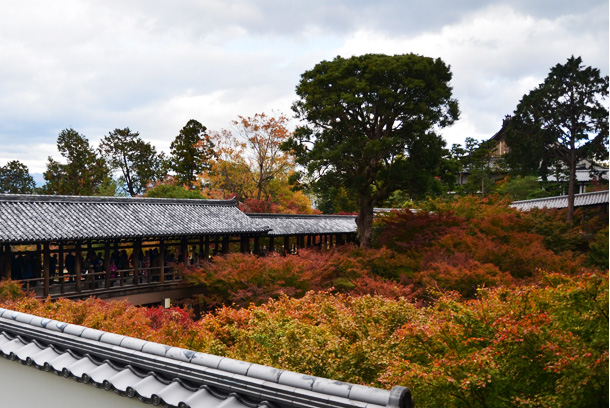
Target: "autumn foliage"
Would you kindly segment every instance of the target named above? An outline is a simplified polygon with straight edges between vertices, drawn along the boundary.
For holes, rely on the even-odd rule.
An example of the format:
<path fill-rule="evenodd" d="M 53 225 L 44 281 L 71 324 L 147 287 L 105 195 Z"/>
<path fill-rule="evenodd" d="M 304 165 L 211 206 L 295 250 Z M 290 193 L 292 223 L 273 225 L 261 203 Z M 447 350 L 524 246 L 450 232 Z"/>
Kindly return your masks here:
<path fill-rule="evenodd" d="M 381 296 L 352 296 L 327 292 L 309 292 L 299 299 L 285 295 L 261 305 L 244 308 L 223 307 L 195 321 L 184 309 L 138 308 L 123 302 L 104 302 L 99 300 L 46 302 L 27 297 L 5 301 L 5 307 L 42 316 L 167 344 L 334 379 L 385 387 L 399 384 L 411 387 L 419 407 L 479 407 L 502 406 L 541 407 L 595 407 L 608 405 L 608 274 L 587 273 L 571 277 L 563 274 L 544 274 L 541 285 L 525 285 L 515 288 L 479 289 L 477 299 L 466 301 L 453 292 L 441 295 L 433 306 L 420 308 L 403 297 L 392 299 Z"/>
<path fill-rule="evenodd" d="M 44 301 L 25 295 L 15 281 L 0 282 L 0 303 L 3 307 L 143 339 L 333 379 L 388 388 L 398 384 L 411 388 L 418 407 L 591 407 L 608 406 L 608 319 L 607 220 L 601 214 L 582 214 L 582 223 L 567 226 L 563 215 L 555 212 L 521 213 L 510 209 L 503 200 L 491 197 L 484 200 L 468 197 L 454 202 L 431 201 L 422 205 L 422 212 L 396 211 L 381 218 L 375 227 L 376 247 L 367 249 L 348 245 L 327 250 L 303 249 L 291 256 L 235 254 L 214 258 L 212 263 L 185 271 L 187 278 L 205 288 L 200 298 L 190 300 L 210 311 L 196 317 L 189 308 L 139 308 L 124 302 L 104 302 L 99 299 Z"/>

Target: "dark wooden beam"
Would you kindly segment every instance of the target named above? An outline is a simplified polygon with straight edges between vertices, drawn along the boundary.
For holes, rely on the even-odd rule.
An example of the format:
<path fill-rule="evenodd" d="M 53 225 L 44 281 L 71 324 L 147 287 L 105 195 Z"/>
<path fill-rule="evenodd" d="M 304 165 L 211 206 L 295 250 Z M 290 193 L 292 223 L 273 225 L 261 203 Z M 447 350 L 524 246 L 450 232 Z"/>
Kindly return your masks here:
<path fill-rule="evenodd" d="M 76 292 L 81 292 L 82 263 L 83 264 L 81 244 L 80 242 L 77 242 L 75 246 L 75 288 Z"/>
<path fill-rule="evenodd" d="M 160 241 L 159 250 L 159 258 L 160 274 L 159 279 L 162 284 L 165 280 L 165 253 L 166 249 L 165 242 L 162 238 Z"/>
<path fill-rule="evenodd" d="M 50 256 L 49 243 L 46 241 L 43 245 L 43 280 L 44 278 L 43 295 L 46 297 L 49 293 L 49 282 L 50 268 L 49 270 L 50 262 Z"/>

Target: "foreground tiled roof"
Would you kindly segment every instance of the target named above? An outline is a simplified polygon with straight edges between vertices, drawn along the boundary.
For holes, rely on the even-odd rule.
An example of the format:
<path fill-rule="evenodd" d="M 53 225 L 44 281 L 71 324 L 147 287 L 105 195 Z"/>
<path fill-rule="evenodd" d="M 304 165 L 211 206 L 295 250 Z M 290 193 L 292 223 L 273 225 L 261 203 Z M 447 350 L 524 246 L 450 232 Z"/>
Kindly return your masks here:
<path fill-rule="evenodd" d="M 376 408 L 385 407 L 404 408 L 412 406 L 409 389 L 397 386 L 391 391 L 334 381 L 212 355 L 195 352 L 30 315 L 0 308 L 0 356 L 47 372 L 69 378 L 148 403 L 171 407 L 190 408 L 249 408 L 258 407 L 295 408 L 317 407 L 322 408 L 347 407 Z M 14 364 L 1 361 L 0 364 Z"/>
<path fill-rule="evenodd" d="M 0 194 L 0 242 L 24 243 L 33 242 L 124 238 L 155 238 L 223 234 L 261 234 L 269 230 L 263 225 L 257 224 L 239 210 L 234 200 L 201 200 L 99 197 L 24 195 L 10 195 Z"/>
<path fill-rule="evenodd" d="M 568 195 L 562 196 L 543 198 L 530 200 L 514 201 L 510 206 L 522 211 L 527 211 L 536 208 L 560 209 L 568 207 Z M 590 206 L 597 205 L 608 204 L 609 200 L 608 190 L 604 191 L 594 192 L 589 193 L 576 194 L 574 203 L 575 207 Z"/>
<path fill-rule="evenodd" d="M 307 234 L 315 235 L 320 234 L 331 234 L 356 233 L 356 216 L 350 215 L 321 215 L 267 214 L 256 214 L 250 213 L 249 216 L 260 226 L 267 226 L 272 230 L 267 234 L 274 236 L 302 235 Z"/>

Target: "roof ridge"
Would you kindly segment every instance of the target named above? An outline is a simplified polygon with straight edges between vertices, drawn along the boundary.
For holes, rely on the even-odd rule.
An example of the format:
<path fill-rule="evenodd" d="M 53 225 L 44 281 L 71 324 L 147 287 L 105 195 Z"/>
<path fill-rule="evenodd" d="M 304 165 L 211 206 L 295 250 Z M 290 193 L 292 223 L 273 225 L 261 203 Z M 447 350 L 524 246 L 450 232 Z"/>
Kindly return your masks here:
<path fill-rule="evenodd" d="M 39 202 L 62 203 L 114 203 L 123 204 L 127 203 L 132 204 L 159 204 L 204 205 L 229 206 L 237 206 L 238 202 L 234 199 L 223 200 L 215 199 L 187 199 L 165 198 L 141 197 L 93 196 L 55 195 L 23 194 L 0 194 L 0 201 L 11 202 Z"/>
<path fill-rule="evenodd" d="M 278 213 L 244 213 L 250 217 L 261 218 L 263 217 L 268 218 L 351 218 L 356 217 L 356 215 L 344 214 L 300 214 Z"/>
<path fill-rule="evenodd" d="M 538 198 L 535 199 L 521 200 L 514 201 L 510 204 L 516 204 L 532 202 L 545 201 L 552 200 L 567 199 L 569 195 L 562 195 L 560 196 L 554 196 Z M 575 198 L 580 197 L 596 195 L 608 194 L 610 190 L 603 190 L 601 191 L 587 192 L 578 194 L 574 194 Z"/>

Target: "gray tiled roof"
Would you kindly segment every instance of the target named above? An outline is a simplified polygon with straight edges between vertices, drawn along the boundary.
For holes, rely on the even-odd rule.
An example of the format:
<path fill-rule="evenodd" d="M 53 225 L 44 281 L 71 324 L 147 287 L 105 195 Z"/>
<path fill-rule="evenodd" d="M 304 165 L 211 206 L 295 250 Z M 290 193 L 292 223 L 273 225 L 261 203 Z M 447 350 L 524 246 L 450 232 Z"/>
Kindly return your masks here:
<path fill-rule="evenodd" d="M 259 234 L 264 233 L 269 229 L 253 222 L 237 208 L 235 200 L 200 200 L 137 198 L 57 196 L 29 195 L 10 195 L 0 194 L 0 242 L 22 243 L 33 242 L 125 238 L 152 238 L 242 233 Z"/>
<path fill-rule="evenodd" d="M 409 389 L 397 387 L 390 391 L 315 377 L 217 356 L 195 352 L 30 315 L 0 308 L 0 355 L 36 368 L 66 377 L 145 402 L 171 407 L 192 408 L 300 407 L 331 408 L 335 407 L 370 408 L 412 406 Z"/>
<path fill-rule="evenodd" d="M 527 211 L 536 208 L 560 209 L 568 207 L 568 195 L 564 196 L 550 197 L 530 200 L 514 201 L 510 206 L 522 211 Z M 576 194 L 574 203 L 575 207 L 608 204 L 609 200 L 608 190 L 604 191 L 594 192 L 589 193 Z"/>
<path fill-rule="evenodd" d="M 309 234 L 313 235 L 320 234 L 356 233 L 356 216 L 350 215 L 304 215 L 282 214 L 254 214 L 250 213 L 249 216 L 260 226 L 267 226 L 272 229 L 268 234 L 271 236 L 280 236 Z"/>

